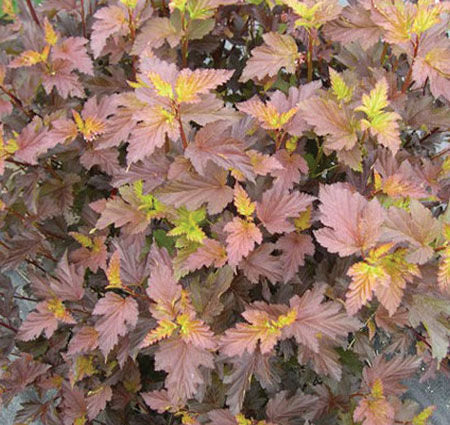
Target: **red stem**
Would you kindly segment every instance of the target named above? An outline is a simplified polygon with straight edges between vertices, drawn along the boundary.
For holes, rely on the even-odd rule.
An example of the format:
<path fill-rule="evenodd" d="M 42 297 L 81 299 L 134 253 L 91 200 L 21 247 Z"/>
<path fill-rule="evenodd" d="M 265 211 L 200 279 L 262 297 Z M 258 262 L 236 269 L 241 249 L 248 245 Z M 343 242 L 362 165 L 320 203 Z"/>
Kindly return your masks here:
<path fill-rule="evenodd" d="M 179 125 L 181 141 L 182 141 L 183 149 L 186 149 L 188 146 L 187 138 L 185 133 L 184 130 L 179 111 L 177 109 L 177 114 L 176 114 Z"/>
<path fill-rule="evenodd" d="M 32 17 L 32 18 L 36 24 L 37 25 L 40 27 L 41 27 L 41 25 L 36 12 L 33 5 L 32 4 L 31 0 L 26 0 L 26 4 L 27 4 L 29 10 Z"/>
<path fill-rule="evenodd" d="M 86 28 L 85 15 L 84 0 L 81 0 L 81 15 L 82 33 L 84 38 L 87 38 Z"/>
<path fill-rule="evenodd" d="M 313 40 L 311 32 L 309 30 L 308 35 L 308 42 L 307 63 L 307 81 L 310 82 L 312 81 L 313 75 L 312 55 L 313 53 Z"/>
<path fill-rule="evenodd" d="M 16 328 L 1 321 L 0 322 L 0 326 L 2 326 L 16 333 L 18 332 L 18 328 L 17 330 Z"/>
<path fill-rule="evenodd" d="M 412 45 L 414 45 L 414 48 L 412 61 L 406 77 L 401 89 L 401 93 L 405 95 L 406 91 L 410 85 L 411 84 L 413 67 L 414 64 L 418 53 L 419 43 L 419 39 L 417 35 L 416 42 Z"/>

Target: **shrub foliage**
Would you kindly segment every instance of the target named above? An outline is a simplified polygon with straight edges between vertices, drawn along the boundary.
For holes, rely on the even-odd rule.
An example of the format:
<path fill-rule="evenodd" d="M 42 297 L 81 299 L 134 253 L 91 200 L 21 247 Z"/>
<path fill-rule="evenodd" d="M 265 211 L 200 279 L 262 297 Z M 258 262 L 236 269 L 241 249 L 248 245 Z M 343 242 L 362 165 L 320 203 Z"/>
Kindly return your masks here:
<path fill-rule="evenodd" d="M 33 389 L 17 414 L 15 423 L 130 425 L 148 424 L 279 425 L 309 424 L 425 425 L 433 412 L 402 398 L 405 380 L 421 368 L 424 380 L 448 371 L 450 265 L 449 158 L 445 135 L 449 128 L 450 76 L 449 3 L 430 0 L 352 0 L 344 8 L 338 0 L 111 0 L 47 0 L 37 7 L 29 1 L 3 1 L 0 31 L 0 172 L 1 361 L 0 392 L 4 407 L 22 391 Z M 19 310 L 27 302 L 28 315 Z"/>

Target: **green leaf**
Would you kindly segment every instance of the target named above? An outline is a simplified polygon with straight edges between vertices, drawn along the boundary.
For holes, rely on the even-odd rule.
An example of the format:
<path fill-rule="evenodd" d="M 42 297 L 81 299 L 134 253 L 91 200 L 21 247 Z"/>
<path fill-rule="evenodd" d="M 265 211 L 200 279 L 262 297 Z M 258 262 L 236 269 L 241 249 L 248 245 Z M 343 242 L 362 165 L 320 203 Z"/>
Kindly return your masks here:
<path fill-rule="evenodd" d="M 177 218 L 171 220 L 175 227 L 167 235 L 174 236 L 185 236 L 188 241 L 201 243 L 206 236 L 202 229 L 201 229 L 199 225 L 206 217 L 206 211 L 204 207 L 193 211 L 189 211 L 184 207 L 182 207 L 177 210 Z"/>
<path fill-rule="evenodd" d="M 169 236 L 167 232 L 161 229 L 158 229 L 153 231 L 152 235 L 154 240 L 160 248 L 166 248 L 170 255 L 173 255 L 176 241 L 175 238 Z"/>

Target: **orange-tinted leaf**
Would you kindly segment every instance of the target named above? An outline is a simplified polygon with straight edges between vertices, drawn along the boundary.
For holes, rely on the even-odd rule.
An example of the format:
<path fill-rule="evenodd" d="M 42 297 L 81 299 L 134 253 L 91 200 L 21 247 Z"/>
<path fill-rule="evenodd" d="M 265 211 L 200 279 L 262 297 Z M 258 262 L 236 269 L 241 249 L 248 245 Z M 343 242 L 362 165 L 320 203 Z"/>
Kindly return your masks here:
<path fill-rule="evenodd" d="M 226 249 L 228 257 L 228 261 L 230 265 L 235 266 L 254 249 L 255 244 L 260 244 L 262 241 L 262 233 L 254 223 L 237 217 L 235 217 L 231 222 L 227 223 L 224 229 L 228 234 L 226 241 L 227 241 L 227 245 Z"/>

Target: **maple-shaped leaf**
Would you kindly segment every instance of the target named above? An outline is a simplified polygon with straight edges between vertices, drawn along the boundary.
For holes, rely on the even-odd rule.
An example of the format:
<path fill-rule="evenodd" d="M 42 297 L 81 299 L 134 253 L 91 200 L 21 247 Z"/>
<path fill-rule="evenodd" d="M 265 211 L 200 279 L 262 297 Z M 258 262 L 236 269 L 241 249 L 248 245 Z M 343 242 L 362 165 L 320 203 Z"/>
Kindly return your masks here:
<path fill-rule="evenodd" d="M 252 56 L 248 60 L 241 76 L 240 79 L 243 82 L 253 78 L 262 79 L 267 76 L 274 77 L 283 66 L 288 73 L 295 73 L 297 62 L 300 58 L 297 46 L 295 40 L 289 35 L 285 35 L 273 32 L 263 34 L 264 45 L 253 48 L 251 52 Z"/>
<path fill-rule="evenodd" d="M 414 87 L 418 88 L 423 86 L 428 78 L 430 82 L 430 89 L 433 96 L 437 98 L 441 96 L 450 101 L 450 95 L 448 90 L 448 86 L 450 77 L 450 50 L 447 37 L 445 33 L 445 25 L 443 30 L 439 26 L 435 29 L 431 30 L 422 37 L 420 41 L 416 59 L 412 64 L 412 77 L 414 81 Z"/>
<path fill-rule="evenodd" d="M 194 396 L 199 385 L 203 383 L 203 377 L 199 369 L 201 366 L 212 369 L 214 367 L 213 356 L 209 351 L 199 348 L 192 344 L 187 343 L 180 339 L 175 339 L 160 343 L 159 348 L 155 355 L 155 370 L 165 370 L 168 374 L 165 381 L 166 387 L 168 391 L 169 398 L 175 401 L 180 401 L 184 402 L 188 399 Z"/>
<path fill-rule="evenodd" d="M 213 266 L 217 268 L 221 268 L 225 264 L 227 260 L 227 254 L 224 246 L 219 242 L 213 239 L 205 238 L 202 242 L 202 244 L 194 253 L 190 254 L 186 261 L 185 267 L 190 271 L 199 269 L 205 266 L 208 267 Z"/>
<path fill-rule="evenodd" d="M 105 296 L 98 301 L 92 313 L 95 315 L 101 315 L 102 317 L 96 321 L 95 328 L 99 334 L 99 345 L 100 349 L 106 358 L 118 341 L 118 336 L 124 336 L 131 329 L 135 327 L 138 319 L 138 306 L 136 301 L 130 297 L 123 298 L 115 293 L 107 292 Z"/>
<path fill-rule="evenodd" d="M 234 204 L 239 214 L 245 217 L 251 217 L 256 209 L 256 204 L 250 200 L 250 198 L 247 193 L 242 187 L 242 186 L 237 183 L 234 190 Z"/>
<path fill-rule="evenodd" d="M 305 27 L 308 31 L 313 28 L 318 28 L 328 21 L 335 19 L 340 14 L 342 7 L 338 0 L 323 0 L 319 1 L 309 0 L 281 0 L 286 4 L 293 9 L 294 13 L 299 17 L 295 22 L 296 27 L 297 26 Z"/>
<path fill-rule="evenodd" d="M 189 158 L 198 173 L 205 176 L 205 172 L 208 161 L 211 161 L 226 170 L 235 169 L 242 173 L 249 180 L 254 180 L 253 168 L 249 158 L 245 151 L 245 146 L 242 141 L 232 137 L 230 123 L 225 121 L 219 121 L 207 125 L 196 133 L 194 142 L 189 144 L 185 152 L 185 156 Z"/>
<path fill-rule="evenodd" d="M 377 136 L 378 142 L 392 151 L 395 156 L 400 147 L 401 141 L 399 135 L 399 127 L 397 121 L 401 118 L 399 114 L 395 112 L 387 112 L 383 110 L 389 105 L 387 96 L 388 90 L 388 83 L 384 77 L 381 81 L 379 81 L 369 94 L 363 94 L 362 99 L 362 105 L 356 108 L 355 111 L 363 111 L 368 118 L 361 120 L 361 125 L 362 129 L 369 129 L 373 135 Z"/>
<path fill-rule="evenodd" d="M 209 164 L 205 173 L 205 177 L 195 174 L 190 174 L 179 180 L 175 180 L 170 182 L 156 192 L 158 198 L 164 203 L 172 205 L 177 208 L 184 205 L 189 209 L 196 209 L 200 207 L 206 202 L 207 208 L 209 214 L 216 214 L 222 211 L 233 198 L 233 191 L 227 184 L 227 171 Z"/>
<path fill-rule="evenodd" d="M 274 156 L 268 155 L 258 152 L 254 150 L 250 150 L 247 152 L 250 158 L 255 174 L 260 175 L 264 175 L 273 174 L 279 170 L 283 170 L 283 167 L 279 161 Z"/>
<path fill-rule="evenodd" d="M 69 343 L 67 353 L 70 355 L 81 353 L 82 354 L 93 350 L 98 347 L 98 331 L 94 327 L 90 326 L 83 326 L 74 334 Z"/>
<path fill-rule="evenodd" d="M 326 337 L 323 337 L 320 343 L 318 352 L 312 351 L 309 347 L 302 345 L 298 347 L 298 355 L 297 357 L 299 364 L 309 364 L 315 372 L 320 375 L 330 376 L 337 381 L 340 381 L 342 377 L 342 366 L 339 354 L 336 350 L 336 344 Z"/>
<path fill-rule="evenodd" d="M 87 247 L 84 246 L 72 252 L 70 256 L 71 261 L 77 266 L 81 265 L 87 268 L 89 268 L 95 273 L 100 268 L 105 269 L 106 267 L 107 252 L 105 242 L 106 238 L 101 236 L 97 236 L 93 238 L 91 246 Z"/>
<path fill-rule="evenodd" d="M 188 69 L 183 69 L 177 77 L 174 89 L 177 102 L 182 103 L 188 103 L 201 101 L 199 95 L 208 93 L 212 89 L 222 84 L 231 78 L 233 71 L 214 69 L 197 69 L 193 71 Z"/>
<path fill-rule="evenodd" d="M 96 12 L 94 16 L 95 20 L 92 27 L 91 47 L 95 58 L 99 57 L 105 45 L 107 40 L 111 35 L 125 35 L 129 32 L 128 17 L 126 14 L 126 9 L 118 6 L 114 5 L 102 8 Z"/>
<path fill-rule="evenodd" d="M 282 275 L 280 269 L 280 258 L 270 254 L 276 249 L 275 244 L 265 243 L 254 250 L 245 258 L 239 263 L 239 267 L 250 282 L 257 284 L 262 276 L 263 277 L 267 278 L 270 282 L 274 284 L 282 280 Z"/>
<path fill-rule="evenodd" d="M 278 105 L 270 100 L 265 103 L 256 96 L 244 102 L 239 103 L 237 106 L 240 111 L 257 118 L 263 128 L 269 130 L 279 130 L 286 126 L 298 111 L 298 106 L 294 106 L 288 109 L 286 107 L 279 111 Z M 274 96 L 277 92 L 271 96 Z"/>
<path fill-rule="evenodd" d="M 337 253 L 342 257 L 354 254 L 361 253 L 374 246 L 378 240 L 381 232 L 381 226 L 384 220 L 384 211 L 376 199 L 368 201 L 360 194 L 351 190 L 351 186 L 347 186 L 340 183 L 329 185 L 324 185 L 320 187 L 319 196 L 321 203 L 319 207 L 320 215 L 320 220 L 326 227 L 315 231 L 314 234 L 318 242 L 327 248 L 330 252 Z"/>
<path fill-rule="evenodd" d="M 392 244 L 384 244 L 370 251 L 365 260 L 352 265 L 346 273 L 353 278 L 346 296 L 346 303 L 347 311 L 351 314 L 356 313 L 361 307 L 371 300 L 373 292 L 388 311 L 390 315 L 394 314 L 400 304 L 406 283 L 412 281 L 414 277 L 419 277 L 420 273 L 418 267 L 414 264 L 410 264 L 405 258 L 405 249 L 399 249 L 389 254 Z"/>
<path fill-rule="evenodd" d="M 369 395 L 361 399 L 353 414 L 353 419 L 356 421 L 362 421 L 362 425 L 393 425 L 394 423 L 395 409 L 386 399 L 383 393 L 383 383 L 378 379 L 374 384 Z"/>
<path fill-rule="evenodd" d="M 32 355 L 28 353 L 22 353 L 19 357 L 9 362 L 2 372 L 1 380 L 2 384 L 2 404 L 7 405 L 12 399 L 16 395 L 23 392 L 28 386 L 40 376 L 44 374 L 51 366 L 34 360 Z"/>
<path fill-rule="evenodd" d="M 206 219 L 206 212 L 204 208 L 202 208 L 192 211 L 188 210 L 184 207 L 177 209 L 176 218 L 171 218 L 170 221 L 176 226 L 168 232 L 169 236 L 184 236 L 188 241 L 201 243 L 206 236 L 206 235 L 199 225 Z"/>
<path fill-rule="evenodd" d="M 144 25 L 140 28 L 140 32 L 136 37 L 131 53 L 138 55 L 142 54 L 147 48 L 156 49 L 162 46 L 165 40 L 166 40 L 172 48 L 176 47 L 179 43 L 181 39 L 181 35 L 177 29 L 172 23 L 170 19 L 165 17 L 152 17 L 146 21 Z"/>
<path fill-rule="evenodd" d="M 286 306 L 275 304 L 269 305 L 263 302 L 256 302 L 249 308 L 244 311 L 242 315 L 248 323 L 238 323 L 235 328 L 228 329 L 225 333 L 220 342 L 221 350 L 224 354 L 230 357 L 243 355 L 246 352 L 253 353 L 257 347 L 258 342 L 260 342 L 261 353 L 268 353 L 272 351 L 279 338 L 281 338 L 283 329 L 292 324 L 296 316 L 295 310 Z"/>
<path fill-rule="evenodd" d="M 450 307 L 448 301 L 444 299 L 435 298 L 434 296 L 422 295 L 413 295 L 413 300 L 409 307 L 409 321 L 413 327 L 418 327 L 422 322 L 430 338 L 433 357 L 439 362 L 446 357 L 448 352 L 450 331 L 449 330 L 447 319 L 450 314 Z"/>
<path fill-rule="evenodd" d="M 276 178 L 274 185 L 282 192 L 292 189 L 295 183 L 299 183 L 301 174 L 308 174 L 308 165 L 305 159 L 300 155 L 296 153 L 291 153 L 284 149 L 279 149 L 274 155 L 283 168 L 274 170 L 271 174 Z"/>
<path fill-rule="evenodd" d="M 17 335 L 17 338 L 24 341 L 32 340 L 36 338 L 44 331 L 46 338 L 50 338 L 57 329 L 59 322 L 70 324 L 76 323 L 75 321 L 60 299 L 55 298 L 48 301 L 40 302 L 36 307 L 36 311 L 29 313 L 26 319 L 22 324 Z"/>
<path fill-rule="evenodd" d="M 359 329 L 360 325 L 359 321 L 347 315 L 342 309 L 340 304 L 330 301 L 323 303 L 324 295 L 324 288 L 317 286 L 307 291 L 300 297 L 296 295 L 290 300 L 290 307 L 296 311 L 296 317 L 294 322 L 284 330 L 286 337 L 294 337 L 298 343 L 308 347 L 315 352 L 319 351 L 320 336 L 324 335 L 334 341 L 338 341 L 343 338 L 347 337 L 348 333 Z"/>
<path fill-rule="evenodd" d="M 111 257 L 109 261 L 108 267 L 106 271 L 106 275 L 108 280 L 108 284 L 107 289 L 116 288 L 122 288 L 123 286 L 120 273 L 120 251 L 116 250 Z"/>
<path fill-rule="evenodd" d="M 92 420 L 97 417 L 99 413 L 105 409 L 107 402 L 111 400 L 113 394 L 110 385 L 103 385 L 98 388 L 90 392 L 86 400 L 87 404 L 87 408 L 88 418 Z"/>
<path fill-rule="evenodd" d="M 52 58 L 65 60 L 71 63 L 74 69 L 89 75 L 94 75 L 93 68 L 93 64 L 91 59 L 87 52 L 85 45 L 89 42 L 87 39 L 80 37 L 70 37 L 63 40 L 52 48 Z"/>
<path fill-rule="evenodd" d="M 30 164 L 37 164 L 38 157 L 49 149 L 53 148 L 58 143 L 51 138 L 48 138 L 48 133 L 40 120 L 35 118 L 31 123 L 24 127 L 18 136 L 15 140 L 15 147 L 14 156 L 18 159 L 26 162 Z"/>
<path fill-rule="evenodd" d="M 412 356 L 403 357 L 399 355 L 388 360 L 381 355 L 374 358 L 374 361 L 370 367 L 366 366 L 363 370 L 363 377 L 364 389 L 369 389 L 374 385 L 377 380 L 381 380 L 384 390 L 384 395 L 388 396 L 393 395 L 401 396 L 408 387 L 402 382 L 405 380 L 415 374 L 421 363 L 420 358 Z"/>
<path fill-rule="evenodd" d="M 140 394 L 144 400 L 147 405 L 152 409 L 156 411 L 161 414 L 172 408 L 173 402 L 169 397 L 167 390 L 160 390 L 158 391 L 153 391 Z"/>
<path fill-rule="evenodd" d="M 295 423 L 297 418 L 302 417 L 313 409 L 318 400 L 317 396 L 303 393 L 299 390 L 292 396 L 288 396 L 288 391 L 281 391 L 276 393 L 274 397 L 270 398 L 266 406 L 266 416 L 269 421 L 274 424 L 287 425 L 291 425 Z"/>
<path fill-rule="evenodd" d="M 71 63 L 65 60 L 58 59 L 51 63 L 51 67 L 42 74 L 42 84 L 47 94 L 50 94 L 54 88 L 55 88 L 61 97 L 66 98 L 70 96 L 84 98 L 85 94 L 83 86 L 75 73 L 72 73 L 73 67 Z"/>
<path fill-rule="evenodd" d="M 260 244 L 262 241 L 262 234 L 258 227 L 252 222 L 236 216 L 233 220 L 225 225 L 224 231 L 228 233 L 226 250 L 228 257 L 228 261 L 230 265 L 235 266 L 254 249 L 255 244 Z"/>
<path fill-rule="evenodd" d="M 125 229 L 127 232 L 132 234 L 139 233 L 145 230 L 151 219 L 142 207 L 142 203 L 134 187 L 126 185 L 119 189 L 121 197 L 113 197 L 107 200 L 96 201 L 96 203 L 90 203 L 91 207 L 97 212 L 101 214 L 96 224 L 96 228 L 101 230 L 112 224 L 116 227 L 126 226 Z"/>
<path fill-rule="evenodd" d="M 64 409 L 63 425 L 72 425 L 85 424 L 86 422 L 87 407 L 86 400 L 84 396 L 84 391 L 80 389 L 75 386 L 69 385 L 69 382 L 64 382 L 62 388 L 63 401 L 60 406 Z"/>
<path fill-rule="evenodd" d="M 430 244 L 441 234 L 441 224 L 432 215 L 431 211 L 416 200 L 410 200 L 410 213 L 402 209 L 394 207 L 389 208 L 385 223 L 383 227 L 383 240 L 390 241 L 397 243 L 407 242 L 409 244 L 408 253 L 406 260 L 413 263 L 420 264 L 424 264 L 433 256 L 434 251 Z"/>
<path fill-rule="evenodd" d="M 330 22 L 327 22 L 323 29 L 326 36 L 331 40 L 341 42 L 344 46 L 352 42 L 357 42 L 366 50 L 379 41 L 382 32 L 379 26 L 372 21 L 370 10 L 366 9 L 365 5 L 356 2 L 346 6 L 342 11 L 338 18 Z"/>
<path fill-rule="evenodd" d="M 262 197 L 262 201 L 257 203 L 257 216 L 267 230 L 271 233 L 280 233 L 289 232 L 295 230 L 294 225 L 287 220 L 293 218 L 298 216 L 300 212 L 306 210 L 316 198 L 307 194 L 298 192 L 288 193 L 290 192 L 280 192 L 277 187 L 273 188 L 265 192 Z"/>
<path fill-rule="evenodd" d="M 295 276 L 299 267 L 305 265 L 305 255 L 313 256 L 315 249 L 311 236 L 294 232 L 286 234 L 279 238 L 276 244 L 277 249 L 281 250 L 282 254 L 280 257 L 281 266 L 283 271 L 283 281 L 286 283 Z"/>
<path fill-rule="evenodd" d="M 303 119 L 309 124 L 313 126 L 316 133 L 321 136 L 326 136 L 324 147 L 331 150 L 342 150 L 349 151 L 355 146 L 358 140 L 357 132 L 359 128 L 358 122 L 352 115 L 348 107 L 344 105 L 340 105 L 331 99 L 315 97 L 304 101 L 300 104 Z"/>

